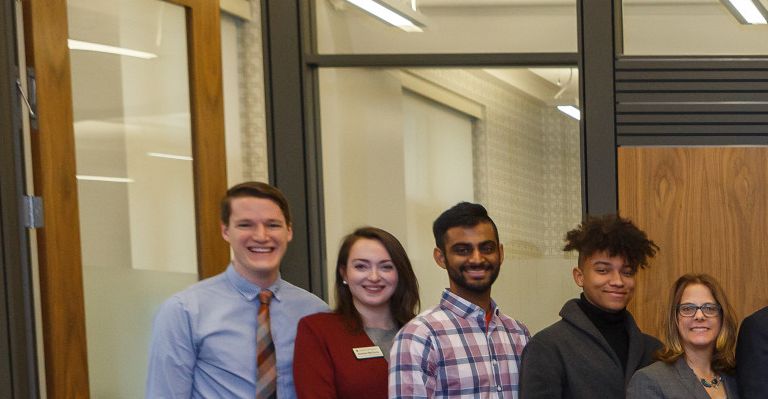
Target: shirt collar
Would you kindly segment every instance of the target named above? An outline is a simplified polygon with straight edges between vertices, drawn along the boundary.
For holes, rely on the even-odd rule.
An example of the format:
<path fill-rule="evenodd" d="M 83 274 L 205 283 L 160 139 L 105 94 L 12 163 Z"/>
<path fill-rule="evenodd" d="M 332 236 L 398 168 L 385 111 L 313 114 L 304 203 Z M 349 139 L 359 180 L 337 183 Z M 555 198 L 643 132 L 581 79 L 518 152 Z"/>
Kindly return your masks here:
<path fill-rule="evenodd" d="M 239 293 L 248 301 L 252 301 L 257 298 L 262 289 L 262 288 L 252 283 L 239 274 L 234 268 L 234 266 L 230 263 L 225 272 L 226 277 Z M 268 288 L 273 294 L 273 299 L 280 302 L 280 289 L 284 283 L 284 282 L 279 274 L 277 280 Z"/>
<path fill-rule="evenodd" d="M 443 293 L 439 306 L 453 313 L 462 318 L 466 318 L 478 312 L 483 314 L 483 309 L 478 306 L 455 294 L 446 288 Z M 500 311 L 493 298 L 491 301 L 491 308 L 494 315 L 499 316 Z"/>

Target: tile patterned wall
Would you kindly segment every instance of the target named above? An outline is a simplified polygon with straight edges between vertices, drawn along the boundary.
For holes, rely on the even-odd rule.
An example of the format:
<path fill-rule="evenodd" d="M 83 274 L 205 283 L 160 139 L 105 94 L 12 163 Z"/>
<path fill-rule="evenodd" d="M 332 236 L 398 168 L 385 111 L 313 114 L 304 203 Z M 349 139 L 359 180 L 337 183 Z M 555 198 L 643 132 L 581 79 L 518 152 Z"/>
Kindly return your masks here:
<path fill-rule="evenodd" d="M 263 61 L 261 19 L 261 9 L 260 0 L 251 0 L 252 20 L 243 22 L 238 32 L 238 47 L 240 91 L 242 138 L 242 150 L 243 176 L 245 180 L 251 180 L 268 181 L 267 143 L 266 126 L 264 74 Z"/>
<path fill-rule="evenodd" d="M 581 193 L 580 146 L 578 122 L 562 114 L 557 110 L 480 70 L 436 69 L 419 69 L 409 71 L 485 106 L 485 118 L 474 123 L 474 158 L 475 200 L 486 205 L 498 226 L 507 257 L 564 257 L 561 249 L 565 232 L 576 226 L 581 218 Z"/>

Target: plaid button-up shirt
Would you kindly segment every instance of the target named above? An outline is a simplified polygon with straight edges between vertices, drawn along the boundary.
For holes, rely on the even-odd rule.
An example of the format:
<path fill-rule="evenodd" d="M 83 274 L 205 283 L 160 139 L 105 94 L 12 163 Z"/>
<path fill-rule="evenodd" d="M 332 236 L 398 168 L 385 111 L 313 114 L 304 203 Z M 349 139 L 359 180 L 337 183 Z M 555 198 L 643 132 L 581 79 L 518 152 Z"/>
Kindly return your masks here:
<path fill-rule="evenodd" d="M 492 302 L 493 315 L 487 328 L 483 309 L 445 290 L 439 305 L 422 313 L 404 326 L 397 335 L 390 356 L 389 379 L 389 398 L 508 398 L 517 399 L 519 390 L 519 373 L 521 354 L 530 337 L 529 331 L 524 324 L 500 313 L 496 303 Z"/>

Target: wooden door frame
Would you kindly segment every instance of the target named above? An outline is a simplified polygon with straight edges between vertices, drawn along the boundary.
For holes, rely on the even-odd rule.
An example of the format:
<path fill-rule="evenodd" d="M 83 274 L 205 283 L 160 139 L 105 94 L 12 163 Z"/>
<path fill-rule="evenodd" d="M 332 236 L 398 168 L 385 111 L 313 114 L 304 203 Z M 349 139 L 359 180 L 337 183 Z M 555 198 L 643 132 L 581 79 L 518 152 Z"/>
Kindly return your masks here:
<path fill-rule="evenodd" d="M 23 0 L 27 66 L 34 68 L 37 80 L 37 128 L 31 131 L 35 194 L 43 197 L 45 226 L 37 231 L 41 305 L 46 390 L 49 398 L 85 398 L 89 393 L 81 248 L 75 160 L 71 75 L 68 45 L 67 4 L 65 0 Z M 219 2 L 210 0 L 166 0 L 186 8 L 187 35 L 189 67 L 193 165 L 198 268 L 200 277 L 207 277 L 223 270 L 229 260 L 229 249 L 220 237 L 218 215 L 219 200 L 226 189 L 226 161 L 224 138 Z"/>

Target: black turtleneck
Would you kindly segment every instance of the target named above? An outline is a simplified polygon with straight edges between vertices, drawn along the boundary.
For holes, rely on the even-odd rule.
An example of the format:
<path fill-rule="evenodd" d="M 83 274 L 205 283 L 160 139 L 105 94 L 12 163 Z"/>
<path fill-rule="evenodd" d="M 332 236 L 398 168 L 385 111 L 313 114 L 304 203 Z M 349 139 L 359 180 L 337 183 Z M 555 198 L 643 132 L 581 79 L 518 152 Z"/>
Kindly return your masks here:
<path fill-rule="evenodd" d="M 626 308 L 616 312 L 608 312 L 594 305 L 588 301 L 582 292 L 580 299 L 576 302 L 589 319 L 601 333 L 618 357 L 625 371 L 628 358 L 629 338 L 625 325 L 627 314 Z"/>

